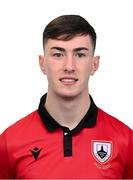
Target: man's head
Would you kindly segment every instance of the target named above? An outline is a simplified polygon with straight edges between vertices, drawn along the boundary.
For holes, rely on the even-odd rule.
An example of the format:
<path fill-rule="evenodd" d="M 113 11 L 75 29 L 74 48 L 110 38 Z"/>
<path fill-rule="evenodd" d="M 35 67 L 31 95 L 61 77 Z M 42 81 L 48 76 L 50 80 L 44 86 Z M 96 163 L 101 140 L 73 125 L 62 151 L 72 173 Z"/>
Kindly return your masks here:
<path fill-rule="evenodd" d="M 47 25 L 43 33 L 43 39 L 44 55 L 39 55 L 39 61 L 40 67 L 43 73 L 47 75 L 48 83 L 48 92 L 52 94 L 64 97 L 76 97 L 80 95 L 84 96 L 88 96 L 88 82 L 90 75 L 93 75 L 98 68 L 99 62 L 99 56 L 94 56 L 94 52 L 96 44 L 96 34 L 93 28 L 85 19 L 80 16 L 76 15 L 65 15 L 56 18 Z"/>
<path fill-rule="evenodd" d="M 93 52 L 94 52 L 96 44 L 96 34 L 94 28 L 82 17 L 78 15 L 64 15 L 56 18 L 49 23 L 44 30 L 43 35 L 43 46 L 45 50 L 45 45 L 48 39 L 53 39 L 66 41 L 70 40 L 76 36 L 79 35 L 88 35 L 90 36 L 93 48 Z"/>

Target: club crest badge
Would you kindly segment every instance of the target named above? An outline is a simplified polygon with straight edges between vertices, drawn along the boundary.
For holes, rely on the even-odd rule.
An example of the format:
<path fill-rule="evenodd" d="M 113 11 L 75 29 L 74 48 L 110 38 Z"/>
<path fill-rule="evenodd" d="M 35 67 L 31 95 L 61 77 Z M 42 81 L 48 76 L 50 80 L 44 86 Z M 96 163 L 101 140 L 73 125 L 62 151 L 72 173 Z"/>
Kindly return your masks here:
<path fill-rule="evenodd" d="M 93 155 L 97 161 L 101 162 L 99 163 L 104 163 L 108 161 L 110 158 L 112 154 L 112 142 L 98 141 L 92 141 L 92 147 Z"/>

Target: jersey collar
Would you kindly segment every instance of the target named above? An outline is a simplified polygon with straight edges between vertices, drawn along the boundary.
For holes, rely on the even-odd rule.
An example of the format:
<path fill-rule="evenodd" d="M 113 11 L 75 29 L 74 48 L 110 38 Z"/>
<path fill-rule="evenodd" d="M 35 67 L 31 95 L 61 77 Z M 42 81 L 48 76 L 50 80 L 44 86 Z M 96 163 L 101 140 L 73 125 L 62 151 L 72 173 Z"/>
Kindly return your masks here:
<path fill-rule="evenodd" d="M 89 128 L 93 127 L 96 123 L 98 109 L 93 100 L 91 96 L 90 97 L 91 102 L 90 107 L 88 111 L 78 125 L 72 130 L 71 131 L 66 127 L 61 126 L 53 117 L 49 114 L 44 105 L 45 105 L 46 97 L 47 97 L 47 93 L 45 94 L 41 97 L 39 106 L 38 110 L 39 116 L 40 114 L 41 119 L 49 131 L 51 131 L 51 132 L 57 129 L 57 128 L 61 128 L 71 132 L 73 134 L 80 132 L 83 128 Z"/>

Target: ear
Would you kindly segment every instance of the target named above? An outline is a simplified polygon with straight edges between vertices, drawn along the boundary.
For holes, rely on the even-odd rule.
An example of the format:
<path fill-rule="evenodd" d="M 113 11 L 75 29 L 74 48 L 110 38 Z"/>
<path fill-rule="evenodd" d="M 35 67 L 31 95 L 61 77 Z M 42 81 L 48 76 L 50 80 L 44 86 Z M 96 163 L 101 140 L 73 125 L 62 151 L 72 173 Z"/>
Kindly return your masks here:
<path fill-rule="evenodd" d="M 44 56 L 43 55 L 39 55 L 39 64 L 40 68 L 45 75 L 46 73 L 44 60 Z"/>
<path fill-rule="evenodd" d="M 100 56 L 94 56 L 92 62 L 92 66 L 91 75 L 93 75 L 97 70 L 99 66 L 99 64 Z"/>

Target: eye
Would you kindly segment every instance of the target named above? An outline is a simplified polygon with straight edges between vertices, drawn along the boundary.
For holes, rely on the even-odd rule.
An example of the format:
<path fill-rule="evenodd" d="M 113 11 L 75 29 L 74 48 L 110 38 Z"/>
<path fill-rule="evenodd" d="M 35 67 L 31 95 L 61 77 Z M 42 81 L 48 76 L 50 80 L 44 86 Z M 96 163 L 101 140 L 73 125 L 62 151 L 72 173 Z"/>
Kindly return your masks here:
<path fill-rule="evenodd" d="M 76 56 L 80 58 L 82 57 L 86 57 L 86 54 L 82 53 L 76 53 Z"/>
<path fill-rule="evenodd" d="M 61 53 L 53 53 L 53 56 L 56 57 L 62 57 L 64 55 Z"/>

